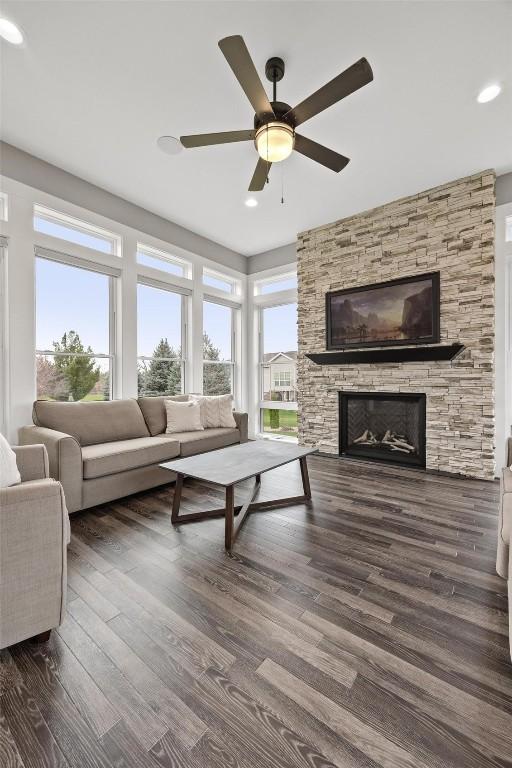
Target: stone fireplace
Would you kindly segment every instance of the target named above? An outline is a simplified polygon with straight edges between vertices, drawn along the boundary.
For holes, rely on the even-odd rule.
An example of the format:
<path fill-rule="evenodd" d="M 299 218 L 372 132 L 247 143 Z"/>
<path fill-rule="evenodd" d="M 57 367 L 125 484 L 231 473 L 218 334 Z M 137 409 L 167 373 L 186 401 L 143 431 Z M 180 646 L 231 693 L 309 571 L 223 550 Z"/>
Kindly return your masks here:
<path fill-rule="evenodd" d="M 297 361 L 299 442 L 316 446 L 323 452 L 340 456 L 340 442 L 339 393 L 424 395 L 425 423 L 425 454 L 420 465 L 428 469 L 490 480 L 494 478 L 494 248 L 495 172 L 485 171 L 300 234 L 297 245 L 298 277 L 298 357 Z M 440 344 L 461 343 L 465 348 L 455 359 L 394 362 L 369 361 L 318 365 L 305 354 L 326 352 L 326 293 L 436 271 L 440 273 Z M 378 422 L 368 428 L 379 441 L 389 429 Z M 410 441 L 406 426 L 397 426 L 393 431 Z M 370 452 L 376 447 L 373 443 L 354 450 Z M 371 418 L 377 419 L 378 407 L 376 397 Z M 385 445 L 385 452 L 402 453 Z M 416 457 L 421 458 L 421 446 Z"/>
<path fill-rule="evenodd" d="M 425 467 L 426 445 L 426 398 L 424 394 L 403 393 L 349 392 L 339 392 L 339 443 L 340 455 L 359 458 L 395 463 L 407 466 Z"/>

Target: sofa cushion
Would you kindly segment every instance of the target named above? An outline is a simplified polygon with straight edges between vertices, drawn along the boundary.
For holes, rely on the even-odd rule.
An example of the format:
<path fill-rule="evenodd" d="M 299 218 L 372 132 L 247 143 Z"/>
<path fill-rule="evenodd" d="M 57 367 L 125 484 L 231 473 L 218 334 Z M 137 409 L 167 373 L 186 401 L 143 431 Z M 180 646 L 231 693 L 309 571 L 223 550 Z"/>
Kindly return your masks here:
<path fill-rule="evenodd" d="M 180 456 L 185 457 L 217 449 L 240 442 L 240 433 L 238 429 L 234 428 L 213 428 L 200 431 L 177 433 L 172 434 L 172 438 L 180 442 Z"/>
<path fill-rule="evenodd" d="M 174 437 L 144 437 L 86 446 L 82 449 L 83 467 L 83 479 L 91 479 L 150 465 L 169 460 L 179 455 L 180 451 L 180 444 Z"/>
<path fill-rule="evenodd" d="M 33 408 L 33 420 L 35 425 L 48 428 L 71 435 L 83 446 L 120 440 L 125 440 L 142 437 L 148 437 L 149 433 L 139 406 L 135 399 L 124 399 L 124 400 L 80 402 L 35 401 Z"/>
<path fill-rule="evenodd" d="M 137 401 L 150 434 L 153 436 L 159 435 L 165 432 L 167 424 L 167 417 L 164 403 L 167 400 L 182 402 L 188 401 L 189 398 L 187 394 L 182 395 L 145 397 L 140 397 Z"/>

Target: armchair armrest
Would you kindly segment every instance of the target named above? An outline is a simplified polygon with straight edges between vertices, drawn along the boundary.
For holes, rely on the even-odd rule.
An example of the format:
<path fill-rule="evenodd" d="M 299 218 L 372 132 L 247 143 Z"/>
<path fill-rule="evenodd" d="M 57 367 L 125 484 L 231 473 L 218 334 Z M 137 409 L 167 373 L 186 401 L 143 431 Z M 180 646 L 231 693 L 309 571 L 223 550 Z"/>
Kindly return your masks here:
<path fill-rule="evenodd" d="M 65 607 L 66 585 L 66 549 L 69 538 L 69 520 L 62 487 L 57 481 L 50 479 L 39 479 L 0 490 L 0 649 L 56 627 L 61 623 Z"/>
<path fill-rule="evenodd" d="M 45 478 L 49 478 L 49 470 L 48 455 L 44 444 L 33 444 L 35 445 L 17 446 L 13 446 L 13 450 L 16 455 L 17 466 L 21 476 L 21 483 L 33 480 Z"/>
<path fill-rule="evenodd" d="M 60 481 L 63 486 L 68 510 L 72 512 L 80 509 L 82 505 L 82 486 L 83 472 L 81 447 L 77 440 L 70 435 L 44 427 L 34 426 L 26 426 L 19 429 L 19 441 L 21 445 L 43 444 L 47 450 L 49 462 L 49 473 L 52 478 Z"/>
<path fill-rule="evenodd" d="M 242 443 L 248 441 L 248 414 L 234 411 L 233 414 L 237 427 L 240 432 L 240 442 Z"/>

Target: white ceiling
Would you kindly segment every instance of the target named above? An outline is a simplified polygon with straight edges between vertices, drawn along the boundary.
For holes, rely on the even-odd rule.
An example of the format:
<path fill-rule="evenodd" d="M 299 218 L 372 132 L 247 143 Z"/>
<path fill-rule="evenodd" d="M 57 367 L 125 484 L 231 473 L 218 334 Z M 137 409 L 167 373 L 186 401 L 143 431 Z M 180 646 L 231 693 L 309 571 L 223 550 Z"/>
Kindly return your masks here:
<path fill-rule="evenodd" d="M 295 240 L 295 233 L 491 166 L 501 173 L 512 170 L 512 73 L 511 54 L 512 4 L 508 2 L 162 2 L 17 2 L 2 2 L 2 14 L 21 25 L 27 44 L 19 49 L 2 43 L 2 132 L 4 140 L 131 201 L 248 256 Z M 252 109 L 218 48 L 219 38 L 242 33 L 262 78 L 267 57 L 281 55 L 287 66 L 285 78 L 279 85 L 278 98 L 294 105 L 362 56 L 367 56 L 374 72 L 374 82 L 300 127 L 302 133 L 352 158 L 347 168 L 338 175 L 297 154 L 272 170 L 271 183 L 258 195 L 259 207 L 249 210 L 243 205 L 257 157 L 252 143 L 186 150 L 174 158 L 161 153 L 155 144 L 158 136 L 252 128 Z M 493 103 L 479 106 L 474 99 L 482 87 L 497 80 L 503 84 L 503 94 Z M 285 205 L 280 203 L 283 171 Z"/>

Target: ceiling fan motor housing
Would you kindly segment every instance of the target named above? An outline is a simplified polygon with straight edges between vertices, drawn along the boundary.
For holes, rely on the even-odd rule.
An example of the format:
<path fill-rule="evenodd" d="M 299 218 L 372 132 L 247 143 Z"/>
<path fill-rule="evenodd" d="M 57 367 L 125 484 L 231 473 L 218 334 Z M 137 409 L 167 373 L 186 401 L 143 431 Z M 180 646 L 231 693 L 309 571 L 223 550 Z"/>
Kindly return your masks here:
<path fill-rule="evenodd" d="M 256 130 L 267 123 L 276 121 L 285 123 L 294 128 L 293 120 L 291 116 L 285 117 L 291 110 L 291 106 L 283 102 L 277 101 L 270 102 L 275 116 L 259 116 L 255 114 L 254 119 L 254 128 Z"/>

